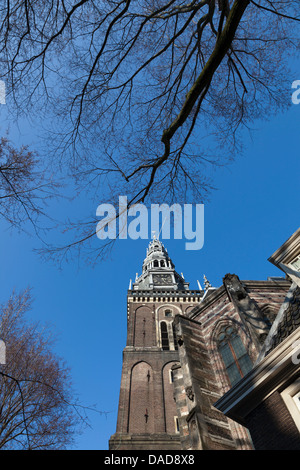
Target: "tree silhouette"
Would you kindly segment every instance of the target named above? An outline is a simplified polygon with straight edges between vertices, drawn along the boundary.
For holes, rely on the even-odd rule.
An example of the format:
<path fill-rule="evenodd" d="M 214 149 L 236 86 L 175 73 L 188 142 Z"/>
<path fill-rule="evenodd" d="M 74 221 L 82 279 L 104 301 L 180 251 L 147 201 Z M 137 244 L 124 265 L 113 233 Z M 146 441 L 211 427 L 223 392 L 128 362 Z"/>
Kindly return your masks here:
<path fill-rule="evenodd" d="M 0 365 L 0 449 L 9 449 L 18 450 L 29 449 L 33 450 L 62 449 L 72 445 L 75 434 L 79 431 L 79 426 L 84 418 L 75 402 L 68 368 L 55 354 L 52 349 L 53 343 L 53 333 L 49 330 L 26 320 L 25 315 L 30 308 L 31 300 L 30 289 L 19 294 L 13 293 L 7 304 L 1 307 L 0 316 L 0 336 L 6 347 L 6 363 Z"/>
<path fill-rule="evenodd" d="M 210 165 L 223 165 L 241 151 L 240 130 L 249 128 L 255 119 L 264 118 L 290 104 L 290 97 L 286 92 L 288 61 L 299 45 L 298 25 L 300 20 L 297 0 L 194 0 L 187 2 L 178 0 L 118 1 L 83 0 L 75 2 L 58 0 L 45 4 L 40 0 L 8 0 L 1 10 L 1 76 L 7 83 L 8 95 L 18 111 L 47 110 L 53 121 L 51 145 L 64 168 L 68 167 L 80 188 L 88 187 L 90 194 L 97 194 L 98 200 L 116 203 L 120 194 L 128 195 L 128 207 L 140 202 L 148 203 L 152 201 L 203 202 L 212 187 L 208 169 Z M 77 239 L 65 248 L 88 241 L 95 235 L 95 218 L 75 225 Z"/>

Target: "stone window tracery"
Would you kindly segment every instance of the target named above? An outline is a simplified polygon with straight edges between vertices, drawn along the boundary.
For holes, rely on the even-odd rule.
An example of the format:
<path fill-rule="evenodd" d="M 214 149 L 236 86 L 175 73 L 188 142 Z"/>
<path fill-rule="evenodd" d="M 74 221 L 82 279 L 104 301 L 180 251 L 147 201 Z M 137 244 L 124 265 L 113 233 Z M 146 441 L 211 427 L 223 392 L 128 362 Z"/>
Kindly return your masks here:
<path fill-rule="evenodd" d="M 252 362 L 242 341 L 236 330 L 231 326 L 225 326 L 219 333 L 217 339 L 218 350 L 222 358 L 230 382 L 232 386 L 237 382 L 248 372 L 252 369 Z"/>

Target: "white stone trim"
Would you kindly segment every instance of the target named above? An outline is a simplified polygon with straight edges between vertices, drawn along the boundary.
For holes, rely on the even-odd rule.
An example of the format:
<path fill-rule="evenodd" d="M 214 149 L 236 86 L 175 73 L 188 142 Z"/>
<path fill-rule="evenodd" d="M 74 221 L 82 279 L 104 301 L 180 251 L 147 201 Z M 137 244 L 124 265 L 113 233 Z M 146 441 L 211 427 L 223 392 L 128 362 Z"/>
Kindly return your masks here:
<path fill-rule="evenodd" d="M 281 395 L 294 421 L 300 433 L 300 407 L 298 402 L 298 406 L 295 401 L 295 397 L 299 395 L 300 391 L 300 377 L 298 377 L 292 384 L 281 392 Z M 299 403 L 299 398 L 298 401 Z"/>

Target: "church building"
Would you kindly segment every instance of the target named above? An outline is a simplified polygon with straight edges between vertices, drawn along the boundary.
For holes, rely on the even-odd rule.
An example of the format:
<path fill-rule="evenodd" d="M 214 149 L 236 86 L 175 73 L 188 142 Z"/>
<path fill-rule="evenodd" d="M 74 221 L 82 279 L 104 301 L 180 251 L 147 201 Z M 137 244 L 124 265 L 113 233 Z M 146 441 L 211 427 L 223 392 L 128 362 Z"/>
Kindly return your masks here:
<path fill-rule="evenodd" d="M 249 376 L 260 356 L 275 319 L 292 285 L 292 280 L 286 276 L 269 278 L 265 280 L 240 280 L 236 274 L 225 274 L 221 287 L 213 288 L 204 276 L 204 289 L 190 290 L 188 282 L 176 270 L 173 262 L 162 242 L 155 238 L 149 244 L 142 268 L 142 273 L 129 288 L 127 296 L 127 343 L 123 353 L 123 362 L 116 433 L 111 436 L 109 443 L 110 450 L 247 450 L 255 448 L 253 440 L 245 421 L 225 412 L 226 404 L 218 406 L 223 397 Z"/>

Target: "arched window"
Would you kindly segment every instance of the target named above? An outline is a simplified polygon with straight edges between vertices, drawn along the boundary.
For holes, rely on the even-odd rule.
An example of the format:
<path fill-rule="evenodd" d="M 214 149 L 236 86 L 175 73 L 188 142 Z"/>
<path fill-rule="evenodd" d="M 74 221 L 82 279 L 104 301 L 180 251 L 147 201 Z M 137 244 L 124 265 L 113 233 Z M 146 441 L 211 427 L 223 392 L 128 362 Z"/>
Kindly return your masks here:
<path fill-rule="evenodd" d="M 161 339 L 162 349 L 165 350 L 169 350 L 169 340 L 167 326 L 166 322 L 161 322 L 160 326 L 161 330 Z"/>
<path fill-rule="evenodd" d="M 218 336 L 217 340 L 219 353 L 220 353 L 224 363 L 230 382 L 232 386 L 237 382 L 248 372 L 252 369 L 252 362 L 242 341 L 235 329 L 231 326 L 227 326 L 222 329 Z"/>

